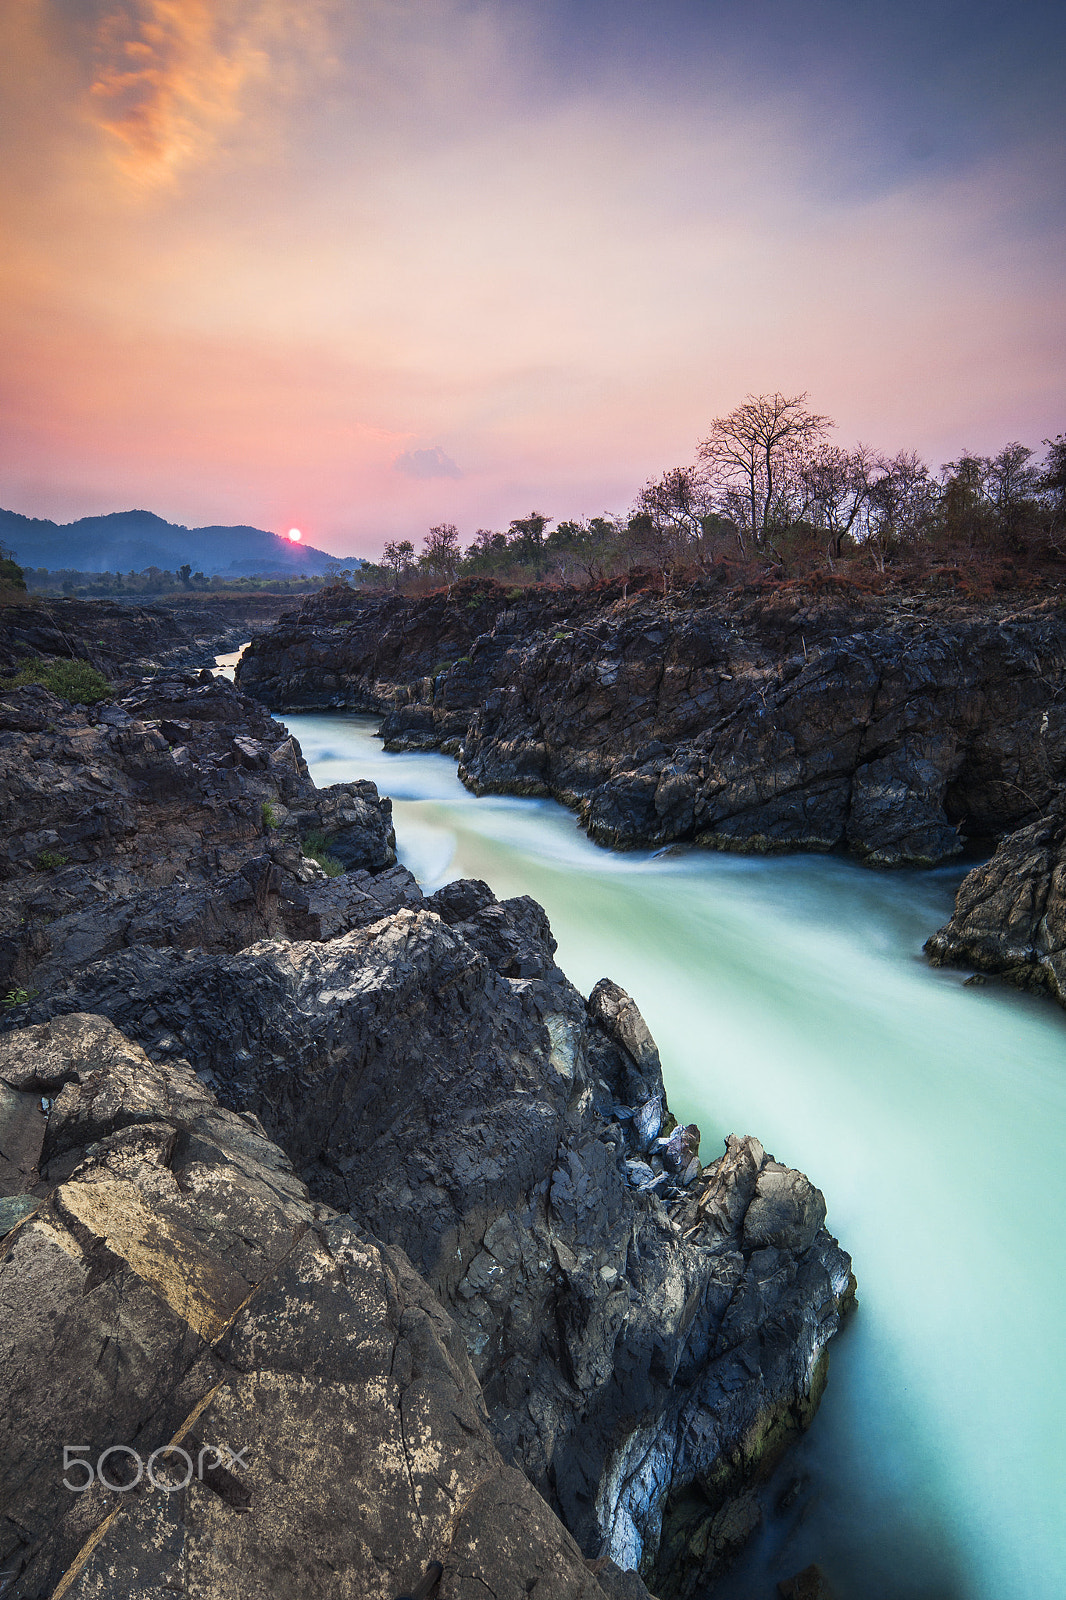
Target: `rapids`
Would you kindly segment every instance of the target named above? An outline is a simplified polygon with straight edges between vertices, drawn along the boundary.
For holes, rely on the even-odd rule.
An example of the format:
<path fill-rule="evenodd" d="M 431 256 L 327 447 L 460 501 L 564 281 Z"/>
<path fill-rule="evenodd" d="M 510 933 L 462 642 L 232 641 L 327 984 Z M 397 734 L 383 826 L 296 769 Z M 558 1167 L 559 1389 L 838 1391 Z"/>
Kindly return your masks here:
<path fill-rule="evenodd" d="M 1066 1229 L 1066 1018 L 1054 1005 L 992 985 L 964 988 L 965 974 L 929 969 L 921 942 L 947 919 L 962 868 L 878 873 L 826 857 L 745 858 L 699 852 L 613 855 L 591 845 L 565 810 L 549 801 L 472 797 L 445 756 L 384 753 L 370 717 L 288 715 L 317 783 L 369 776 L 394 799 L 399 855 L 429 892 L 457 876 L 484 877 L 500 898 L 528 892 L 548 909 L 563 969 L 584 992 L 606 974 L 633 993 L 659 1045 L 673 1111 L 702 1128 L 704 1160 L 714 1159 L 727 1132 L 755 1133 L 778 1158 L 803 1169 L 828 1197 L 829 1225 L 855 1259 L 860 1309 L 833 1348 L 829 1386 L 816 1422 L 771 1485 L 771 1514 L 720 1595 L 727 1600 L 772 1600 L 775 1582 L 818 1560 L 841 1600 L 1059 1600 L 1066 1572 Z"/>

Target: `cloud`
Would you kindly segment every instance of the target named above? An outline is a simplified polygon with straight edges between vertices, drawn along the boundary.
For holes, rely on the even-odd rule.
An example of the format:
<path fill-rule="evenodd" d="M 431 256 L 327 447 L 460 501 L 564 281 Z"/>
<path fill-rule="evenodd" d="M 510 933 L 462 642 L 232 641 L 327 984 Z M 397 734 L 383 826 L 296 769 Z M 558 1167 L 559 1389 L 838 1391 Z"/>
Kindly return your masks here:
<path fill-rule="evenodd" d="M 458 466 L 443 450 L 439 445 L 431 448 L 411 450 L 401 454 L 394 459 L 393 466 L 396 471 L 408 477 L 421 480 L 439 478 L 461 478 L 463 474 Z"/>
<path fill-rule="evenodd" d="M 294 58 L 310 53 L 322 66 L 329 20 L 330 0 L 307 0 L 306 6 L 290 7 L 282 0 L 121 0 L 98 19 L 94 35 L 94 73 L 90 91 L 94 122 L 115 140 L 118 164 L 128 176 L 156 185 L 170 181 L 180 169 L 210 153 L 224 129 L 240 121 L 248 89 L 290 71 Z"/>

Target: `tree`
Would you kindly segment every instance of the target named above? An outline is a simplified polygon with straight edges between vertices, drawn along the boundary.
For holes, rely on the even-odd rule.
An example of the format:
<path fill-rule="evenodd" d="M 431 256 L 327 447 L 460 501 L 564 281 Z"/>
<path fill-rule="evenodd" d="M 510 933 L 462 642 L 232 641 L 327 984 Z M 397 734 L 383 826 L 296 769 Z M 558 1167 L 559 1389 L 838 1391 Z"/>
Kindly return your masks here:
<path fill-rule="evenodd" d="M 398 542 L 391 541 L 384 544 L 382 563 L 385 568 L 392 572 L 394 585 L 398 585 L 402 577 L 406 575 L 415 564 L 415 556 L 413 544 L 409 539 Z"/>
<path fill-rule="evenodd" d="M 1011 550 L 1021 551 L 1028 542 L 1038 515 L 1038 496 L 1043 482 L 1038 469 L 1030 465 L 1034 452 L 1015 440 L 1008 444 L 994 457 L 986 459 L 986 485 L 996 518 L 998 534 Z"/>
<path fill-rule="evenodd" d="M 875 469 L 875 457 L 869 448 L 860 444 L 851 453 L 837 446 L 823 443 L 812 451 L 801 464 L 799 477 L 804 499 L 804 515 L 826 535 L 826 557 L 830 564 L 841 557 L 846 541 L 855 538 L 862 529 L 864 515 L 869 506 L 872 480 Z"/>
<path fill-rule="evenodd" d="M 556 560 L 560 577 L 568 581 L 575 569 L 590 582 L 602 577 L 615 552 L 618 540 L 618 529 L 613 520 L 602 515 L 586 520 L 562 520 L 546 540 L 546 548 Z"/>
<path fill-rule="evenodd" d="M 27 588 L 24 570 L 13 558 L 10 551 L 4 547 L 0 545 L 0 588 L 25 592 Z"/>
<path fill-rule="evenodd" d="M 682 557 L 689 550 L 702 558 L 705 534 L 713 512 L 713 502 L 705 475 L 695 466 L 671 468 L 659 478 L 646 483 L 636 502 L 635 515 L 630 522 L 630 531 L 646 546 L 648 554 L 659 568 Z"/>
<path fill-rule="evenodd" d="M 547 527 L 553 519 L 533 510 L 527 517 L 512 519 L 508 528 L 508 545 L 512 561 L 532 568 L 534 575 L 539 575 L 544 561 L 544 540 Z"/>
<path fill-rule="evenodd" d="M 420 562 L 430 573 L 449 582 L 454 581 L 457 574 L 461 555 L 458 529 L 454 524 L 446 523 L 431 528 L 423 541 L 423 553 Z"/>
<path fill-rule="evenodd" d="M 178 575 L 186 589 L 191 589 L 192 585 L 191 581 L 192 571 L 190 563 L 184 563 L 178 569 Z"/>
<path fill-rule="evenodd" d="M 1060 554 L 1066 554 L 1063 548 L 1063 541 L 1066 536 L 1066 435 L 1061 434 L 1052 439 L 1042 440 L 1049 450 L 1038 482 L 1038 486 L 1048 508 L 1048 539 L 1053 549 Z"/>
<path fill-rule="evenodd" d="M 899 451 L 894 457 L 876 456 L 870 484 L 866 534 L 863 543 L 870 549 L 879 568 L 883 571 L 886 559 L 902 547 L 915 544 L 927 533 L 934 520 L 940 496 L 939 488 L 927 465 L 915 452 Z"/>
<path fill-rule="evenodd" d="M 964 542 L 971 555 L 977 546 L 986 542 L 991 526 L 990 508 L 986 492 L 988 460 L 965 450 L 958 459 L 944 464 L 942 471 L 945 479 L 942 500 L 942 512 L 944 533 L 950 543 Z"/>
<path fill-rule="evenodd" d="M 536 550 L 541 546 L 546 528 L 553 519 L 534 510 L 525 519 L 512 519 L 509 525 L 509 533 L 514 542 L 520 542 Z"/>
<path fill-rule="evenodd" d="M 824 438 L 832 424 L 828 418 L 808 411 L 806 393 L 790 397 L 778 394 L 750 396 L 728 416 L 715 418 L 708 436 L 699 444 L 698 459 L 703 464 L 707 483 L 722 510 L 737 523 L 742 552 L 745 535 L 755 548 L 766 543 L 773 532 L 787 526 L 794 516 L 793 491 L 802 461 Z"/>

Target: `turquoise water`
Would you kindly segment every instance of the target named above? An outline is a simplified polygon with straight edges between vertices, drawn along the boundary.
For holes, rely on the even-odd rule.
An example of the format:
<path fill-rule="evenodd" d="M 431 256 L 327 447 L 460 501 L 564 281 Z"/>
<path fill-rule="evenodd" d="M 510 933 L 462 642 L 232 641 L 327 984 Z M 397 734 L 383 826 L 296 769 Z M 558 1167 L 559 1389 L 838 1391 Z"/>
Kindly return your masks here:
<path fill-rule="evenodd" d="M 385 754 L 365 717 L 295 715 L 287 718 L 320 785 L 362 775 L 393 796 L 400 856 L 429 891 L 457 876 L 482 876 L 500 897 L 530 893 L 548 910 L 564 970 L 583 991 L 608 974 L 633 993 L 659 1045 L 672 1108 L 703 1129 L 703 1159 L 713 1159 L 726 1132 L 755 1133 L 778 1158 L 803 1169 L 827 1196 L 830 1226 L 854 1257 L 861 1308 L 834 1349 L 829 1387 L 817 1421 L 780 1480 L 802 1479 L 791 1510 L 771 1519 L 723 1593 L 731 1600 L 770 1600 L 776 1582 L 818 1559 L 844 1600 L 1057 1600 L 1066 1590 L 1066 1240 L 1066 1017 L 1052 1004 L 990 986 L 963 989 L 964 973 L 934 972 L 922 960 L 921 943 L 948 915 L 961 870 L 875 874 L 837 859 L 797 856 L 765 860 L 699 853 L 613 855 L 590 845 L 567 812 L 550 802 L 470 796 L 444 756 Z"/>

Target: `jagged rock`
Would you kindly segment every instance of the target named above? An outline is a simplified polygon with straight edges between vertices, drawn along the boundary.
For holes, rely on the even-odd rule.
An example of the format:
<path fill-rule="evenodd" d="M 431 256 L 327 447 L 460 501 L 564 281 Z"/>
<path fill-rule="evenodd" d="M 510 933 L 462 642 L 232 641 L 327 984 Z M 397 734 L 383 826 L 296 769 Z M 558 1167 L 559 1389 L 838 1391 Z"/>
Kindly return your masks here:
<path fill-rule="evenodd" d="M 957 892 L 954 912 L 948 924 L 928 940 L 924 949 L 933 965 L 969 966 L 999 976 L 1023 989 L 1046 992 L 1066 1006 L 1066 802 L 1060 796 L 1044 818 L 1002 839 L 991 860 L 973 869 L 964 879 Z"/>
<path fill-rule="evenodd" d="M 658 1142 L 666 1110 L 658 1055 L 637 1009 L 627 994 L 605 980 L 585 1003 L 553 962 L 554 945 L 541 908 L 524 899 L 496 904 L 483 884 L 450 886 L 431 901 L 321 944 L 264 942 L 227 957 L 159 948 L 121 951 L 67 978 L 27 1011 L 34 1022 L 93 1005 L 160 1060 L 190 1060 L 227 1106 L 253 1115 L 282 1143 L 315 1196 L 408 1257 L 456 1318 L 485 1396 L 494 1437 L 572 1530 L 587 1557 L 607 1554 L 623 1568 L 645 1568 L 662 1595 L 689 1594 L 731 1556 L 757 1509 L 745 1486 L 814 1412 L 824 1380 L 827 1345 L 852 1294 L 849 1259 L 822 1226 L 825 1204 L 806 1179 L 773 1161 L 754 1139 L 732 1139 L 719 1161 L 668 1171 Z M 684 1128 L 678 1147 L 691 1151 L 694 1130 Z M 633 1183 L 637 1160 L 654 1176 Z"/>
<path fill-rule="evenodd" d="M 516 598 L 492 584 L 473 579 L 420 600 L 328 592 L 254 641 L 240 666 L 239 682 L 268 705 L 286 709 L 339 706 L 378 711 L 389 748 L 440 748 L 458 753 L 462 778 L 474 791 L 550 795 L 577 809 L 594 840 L 618 848 L 687 841 L 728 850 L 845 849 L 873 865 L 931 864 L 959 853 L 963 837 L 995 837 L 1039 815 L 1066 776 L 1066 617 L 1058 602 L 1044 601 L 1019 612 L 1002 605 L 922 600 L 920 610 L 894 598 L 792 594 L 763 597 L 696 584 L 672 597 L 558 589 L 525 590 Z"/>
<path fill-rule="evenodd" d="M 563 1600 L 593 1600 L 604 1593 L 575 1544 L 520 1472 L 504 1463 L 491 1439 L 481 1395 L 456 1326 L 403 1256 L 311 1198 L 253 1116 L 220 1109 L 186 1066 L 155 1064 L 100 1017 L 72 1015 L 0 1040 L 0 1084 L 35 1105 L 51 1095 L 38 1181 L 21 1203 L 31 1209 L 0 1244 L 0 1552 L 5 1600 L 129 1600 L 130 1595 L 183 1595 L 200 1600 L 262 1595 L 387 1600 L 414 1588 L 431 1560 L 442 1563 L 441 1600 L 549 1592 Z"/>
<path fill-rule="evenodd" d="M 142 683 L 117 703 L 92 711 L 74 709 L 38 687 L 6 692 L 0 702 L 0 983 L 27 988 L 51 988 L 59 974 L 116 949 L 145 943 L 231 951 L 273 934 L 318 939 L 373 920 L 385 908 L 420 898 L 410 876 L 396 866 L 390 804 L 365 780 L 315 789 L 296 742 L 263 709 L 208 672 L 173 671 Z M 324 835 L 346 873 L 330 879 L 300 852 L 300 840 L 314 831 Z"/>
<path fill-rule="evenodd" d="M 163 667 L 210 665 L 218 654 L 235 650 L 257 631 L 273 623 L 287 602 L 280 595 L 215 596 L 208 602 L 185 598 L 163 604 L 137 605 L 105 600 L 68 599 L 34 594 L 22 597 L 17 603 L 0 606 L 0 673 L 11 673 L 28 659 L 86 660 L 111 681 L 135 678 Z"/>

